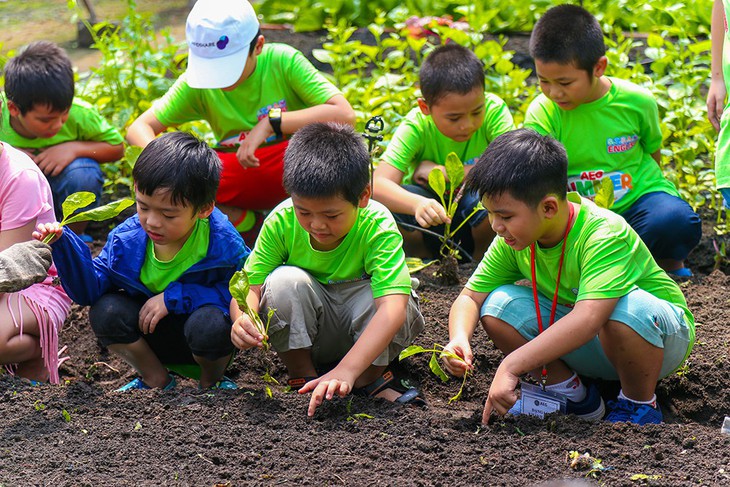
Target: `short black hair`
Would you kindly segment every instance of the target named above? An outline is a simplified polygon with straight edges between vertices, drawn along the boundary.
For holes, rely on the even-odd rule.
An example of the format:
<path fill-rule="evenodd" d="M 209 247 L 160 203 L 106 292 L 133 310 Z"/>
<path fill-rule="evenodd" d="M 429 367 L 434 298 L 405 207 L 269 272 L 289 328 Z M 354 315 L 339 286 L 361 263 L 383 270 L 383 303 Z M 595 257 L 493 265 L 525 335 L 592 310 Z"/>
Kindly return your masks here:
<path fill-rule="evenodd" d="M 216 153 L 204 142 L 186 132 L 168 132 L 150 142 L 140 154 L 134 166 L 132 174 L 137 190 L 146 195 L 152 195 L 156 190 L 165 189 L 171 191 L 171 200 L 174 205 L 192 206 L 195 212 L 214 202 L 219 185 L 222 165 Z"/>
<path fill-rule="evenodd" d="M 425 59 L 420 69 L 419 76 L 420 89 L 424 100 L 428 106 L 434 105 L 442 98 L 450 93 L 456 93 L 462 95 L 468 94 L 477 88 L 485 90 L 485 77 L 483 64 L 472 51 L 454 42 L 435 48 Z"/>
<path fill-rule="evenodd" d="M 38 41 L 27 45 L 8 61 L 4 69 L 6 98 L 15 104 L 23 115 L 37 105 L 49 106 L 55 111 L 64 111 L 70 108 L 74 98 L 75 86 L 72 64 L 65 50 L 54 43 L 47 41 Z"/>
<path fill-rule="evenodd" d="M 467 189 L 477 190 L 480 197 L 497 197 L 505 193 L 531 207 L 536 207 L 545 196 L 552 194 L 564 200 L 567 193 L 567 168 L 568 162 L 567 153 L 561 143 L 550 137 L 541 135 L 530 129 L 520 129 L 499 135 L 487 148 L 467 176 L 466 181 Z"/>
<path fill-rule="evenodd" d="M 553 62 L 561 64 L 575 63 L 578 68 L 587 71 L 590 77 L 594 67 L 600 58 L 605 55 L 606 49 L 602 29 L 594 16 L 582 7 L 575 5 L 565 4 L 551 8 L 537 21 L 532 32 L 529 45 L 530 54 L 533 58 L 542 62 Z"/>
<path fill-rule="evenodd" d="M 331 122 L 310 124 L 298 130 L 291 138 L 284 154 L 283 185 L 290 195 L 309 198 L 324 198 L 339 196 L 356 206 L 369 182 L 370 157 L 362 137 L 349 125 Z"/>

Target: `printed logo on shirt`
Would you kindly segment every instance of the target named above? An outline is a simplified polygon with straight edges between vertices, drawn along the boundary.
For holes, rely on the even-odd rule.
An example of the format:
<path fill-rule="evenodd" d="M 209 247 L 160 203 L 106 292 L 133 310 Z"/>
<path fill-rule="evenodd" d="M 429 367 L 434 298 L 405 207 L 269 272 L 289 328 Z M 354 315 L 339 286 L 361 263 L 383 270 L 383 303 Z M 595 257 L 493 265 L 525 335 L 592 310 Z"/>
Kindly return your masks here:
<path fill-rule="evenodd" d="M 595 171 L 585 171 L 578 175 L 569 176 L 568 181 L 568 191 L 573 191 L 578 192 L 581 196 L 594 200 L 597 190 L 600 186 L 602 179 L 608 178 L 613 182 L 614 190 L 614 198 L 617 202 L 628 193 L 632 188 L 632 175 L 618 171 L 607 173 L 601 170 Z"/>
<path fill-rule="evenodd" d="M 238 134 L 229 137 L 218 142 L 218 147 L 225 148 L 238 147 L 248 136 L 251 131 L 243 131 Z M 285 112 L 287 108 L 286 99 L 282 99 L 274 103 L 267 105 L 259 109 L 257 113 L 257 121 L 267 117 L 269 111 L 273 108 L 280 108 Z M 274 135 L 264 142 L 271 142 L 275 140 L 276 136 Z"/>
<path fill-rule="evenodd" d="M 607 138 L 606 143 L 607 153 L 609 154 L 622 153 L 628 151 L 634 147 L 637 143 L 639 139 L 638 135 L 625 135 L 627 136 L 611 137 Z"/>

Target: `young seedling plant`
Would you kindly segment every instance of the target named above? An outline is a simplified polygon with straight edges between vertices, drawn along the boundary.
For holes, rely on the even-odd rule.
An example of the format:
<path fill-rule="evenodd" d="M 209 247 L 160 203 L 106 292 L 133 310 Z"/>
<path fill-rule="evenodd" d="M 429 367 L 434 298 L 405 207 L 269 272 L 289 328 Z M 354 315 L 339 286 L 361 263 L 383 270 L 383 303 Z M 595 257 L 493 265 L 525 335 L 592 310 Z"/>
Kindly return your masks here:
<path fill-rule="evenodd" d="M 439 344 L 434 344 L 432 348 L 428 349 L 418 345 L 412 345 L 403 350 L 399 355 L 399 360 L 403 360 L 406 358 L 423 353 L 431 353 L 431 357 L 429 363 L 429 367 L 432 372 L 444 382 L 448 382 L 449 378 L 442 368 L 439 362 L 439 358 L 446 357 L 460 361 L 466 364 L 464 358 L 456 354 Z M 460 399 L 462 395 L 467 379 L 470 373 L 469 367 L 466 367 L 459 390 L 453 397 L 449 398 L 449 404 Z"/>
<path fill-rule="evenodd" d="M 249 278 L 245 270 L 241 269 L 234 274 L 229 282 L 229 290 L 232 296 L 235 300 L 240 310 L 249 317 L 256 327 L 258 332 L 265 338 L 262 341 L 264 353 L 271 349 L 267 338 L 271 319 L 275 311 L 273 308 L 269 308 L 265 325 L 259 315 L 250 308 L 247 302 L 247 297 L 250 291 L 250 283 Z M 266 395 L 271 398 L 273 394 L 268 384 L 278 384 L 278 382 L 270 373 L 267 362 L 267 369 L 262 378 L 266 384 L 265 389 Z"/>
<path fill-rule="evenodd" d="M 446 176 L 441 167 L 436 167 L 430 171 L 428 178 L 429 186 L 439 197 L 441 203 L 444 208 L 449 219 L 453 219 L 464 191 L 463 183 L 465 176 L 464 166 L 458 156 L 452 152 L 447 157 L 444 165 Z M 480 209 L 484 209 L 479 203 L 466 218 L 452 230 L 452 224 L 447 222 L 444 226 L 444 233 L 440 238 L 442 243 L 439 252 L 441 256 L 439 269 L 436 274 L 445 285 L 459 284 L 458 265 L 457 260 L 460 256 L 458 245 L 452 240 L 458 232 Z"/>
<path fill-rule="evenodd" d="M 90 192 L 77 192 L 68 196 L 62 205 L 63 218 L 59 225 L 62 227 L 72 223 L 91 221 L 102 221 L 116 217 L 124 210 L 134 204 L 133 199 L 123 199 L 89 210 L 73 214 L 78 210 L 87 206 L 96 201 L 96 196 Z M 44 238 L 43 242 L 48 243 L 54 238 L 55 234 L 49 234 Z"/>

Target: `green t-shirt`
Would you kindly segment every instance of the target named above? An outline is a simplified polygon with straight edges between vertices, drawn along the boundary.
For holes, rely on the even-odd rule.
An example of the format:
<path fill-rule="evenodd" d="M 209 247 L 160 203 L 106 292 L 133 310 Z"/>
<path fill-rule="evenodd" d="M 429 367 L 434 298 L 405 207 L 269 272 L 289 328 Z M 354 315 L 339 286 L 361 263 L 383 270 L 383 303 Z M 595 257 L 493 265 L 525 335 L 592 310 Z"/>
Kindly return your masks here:
<path fill-rule="evenodd" d="M 371 200 L 365 208 L 359 208 L 356 223 L 336 249 L 328 251 L 320 251 L 312 248 L 310 236 L 297 220 L 291 199 L 287 199 L 275 208 L 266 218 L 255 246 L 245 263 L 245 269 L 253 286 L 263 284 L 267 276 L 278 267 L 284 265 L 293 266 L 303 269 L 324 285 L 361 280 L 370 278 L 373 298 L 394 294 L 409 294 L 411 289 L 410 279 L 402 246 L 402 239 L 392 215 L 382 204 Z"/>
<path fill-rule="evenodd" d="M 662 140 L 657 104 L 648 91 L 630 82 L 610 77 L 611 87 L 605 95 L 599 99 L 567 111 L 562 109 L 543 94 L 539 95 L 530 105 L 526 114 L 524 126 L 545 135 L 551 135 L 565 146 L 568 156 L 568 191 L 578 191 L 582 196 L 593 198 L 602 179 L 610 178 L 614 185 L 615 201 L 612 210 L 620 213 L 626 210 L 642 195 L 652 192 L 660 191 L 680 196 L 673 184 L 665 179 L 659 166 L 650 155 L 660 148 Z"/>
<path fill-rule="evenodd" d="M 431 116 L 424 115 L 419 108 L 412 109 L 400 124 L 382 156 L 381 161 L 389 164 L 404 173 L 403 184 L 410 184 L 415 170 L 422 161 L 427 160 L 441 165 L 445 164 L 447 155 L 452 152 L 456 153 L 465 165 L 473 165 L 489 145 L 497 136 L 514 129 L 513 119 L 505 102 L 495 94 L 485 93 L 485 116 L 483 124 L 468 141 L 458 142 L 445 136 L 437 128 Z"/>
<path fill-rule="evenodd" d="M 208 122 L 220 146 L 236 147 L 260 119 L 267 117 L 270 109 L 277 107 L 285 111 L 294 111 L 322 104 L 341 92 L 331 83 L 298 50 L 283 44 L 266 44 L 257 59 L 257 65 L 252 75 L 233 91 L 218 89 L 194 89 L 189 87 L 184 74 L 179 78 L 162 98 L 156 101 L 153 107 L 155 115 L 164 126 L 175 126 L 189 121 L 204 120 Z"/>
<path fill-rule="evenodd" d="M 98 113 L 96 109 L 82 100 L 74 99 L 70 108 L 68 118 L 57 135 L 50 138 L 26 138 L 20 135 L 10 126 L 10 115 L 7 105 L 6 95 L 2 92 L 0 99 L 2 106 L 2 121 L 0 125 L 0 140 L 18 148 L 29 149 L 40 149 L 71 141 L 82 141 L 105 142 L 112 145 L 123 144 L 123 139 L 120 133 Z"/>
<path fill-rule="evenodd" d="M 568 200 L 581 205 L 568 236 L 558 298 L 559 304 L 572 306 L 580 300 L 621 298 L 637 287 L 682 309 L 690 329 L 692 343 L 694 339 L 694 319 L 678 286 L 656 263 L 645 244 L 623 218 L 610 211 L 600 208 L 588 199 L 579 197 L 577 193 L 568 193 Z M 503 238 L 496 236 L 483 259 L 465 286 L 475 292 L 488 293 L 502 285 L 511 284 L 521 279 L 531 279 L 530 249 L 515 250 L 505 243 Z M 562 246 L 562 242 L 550 248 L 542 248 L 536 243 L 536 275 L 539 293 L 552 299 L 554 292 Z"/>
<path fill-rule="evenodd" d="M 155 255 L 153 241 L 148 239 L 145 258 L 140 275 L 140 282 L 153 293 L 158 294 L 164 291 L 170 283 L 177 281 L 188 269 L 205 258 L 208 252 L 210 232 L 209 220 L 206 218 L 197 220 L 193 231 L 178 253 L 169 261 L 159 261 Z"/>
<path fill-rule="evenodd" d="M 715 169 L 717 186 L 719 188 L 730 188 L 730 128 L 730 96 L 727 100 L 721 119 L 721 128 L 717 142 L 716 149 Z M 722 70 L 727 93 L 730 93 L 730 33 L 726 21 L 724 23 Z M 726 19 L 727 15 L 730 10 L 730 0 L 723 0 L 723 12 Z"/>

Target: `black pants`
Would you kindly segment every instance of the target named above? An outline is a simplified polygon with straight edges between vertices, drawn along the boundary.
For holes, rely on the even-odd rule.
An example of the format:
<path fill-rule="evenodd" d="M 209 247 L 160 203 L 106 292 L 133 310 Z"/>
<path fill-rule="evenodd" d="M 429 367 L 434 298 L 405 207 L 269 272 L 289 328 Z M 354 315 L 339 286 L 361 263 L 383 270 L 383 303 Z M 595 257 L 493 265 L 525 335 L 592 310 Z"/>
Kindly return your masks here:
<path fill-rule="evenodd" d="M 140 338 L 144 338 L 162 363 L 175 364 L 195 363 L 193 355 L 199 356 L 209 360 L 216 360 L 229 355 L 234 351 L 230 336 L 232 325 L 231 319 L 218 308 L 211 306 L 204 306 L 187 315 L 169 314 L 158 323 L 153 334 L 143 334 L 139 328 L 139 313 L 147 298 L 133 298 L 121 292 L 103 295 L 91 308 L 89 315 L 92 329 L 103 346 L 118 344 L 129 344 L 135 342 Z"/>

